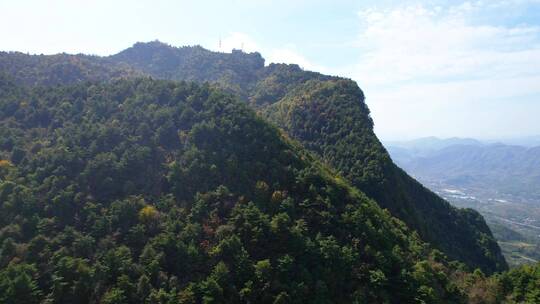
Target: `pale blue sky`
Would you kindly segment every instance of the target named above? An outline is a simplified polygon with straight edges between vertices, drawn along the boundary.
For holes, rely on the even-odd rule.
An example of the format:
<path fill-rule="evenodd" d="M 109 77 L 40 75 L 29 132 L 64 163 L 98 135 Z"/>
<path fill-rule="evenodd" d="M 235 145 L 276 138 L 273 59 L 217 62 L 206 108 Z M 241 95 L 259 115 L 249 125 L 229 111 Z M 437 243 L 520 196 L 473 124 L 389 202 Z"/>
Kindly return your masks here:
<path fill-rule="evenodd" d="M 270 62 L 298 63 L 305 68 L 352 78 L 357 81 L 364 91 L 375 122 L 377 134 L 384 139 L 405 139 L 431 135 L 446 137 L 455 136 L 485 138 L 513 137 L 540 134 L 540 0 L 428 1 L 322 1 L 318 0 L 142 1 L 88 1 L 66 0 L 37 1 L 23 0 L 12 1 L 0 0 L 0 49 L 49 54 L 60 52 L 106 55 L 115 53 L 139 41 L 161 40 L 175 46 L 198 44 L 218 51 L 218 40 L 222 39 L 222 52 L 243 46 L 246 51 L 259 51 Z"/>

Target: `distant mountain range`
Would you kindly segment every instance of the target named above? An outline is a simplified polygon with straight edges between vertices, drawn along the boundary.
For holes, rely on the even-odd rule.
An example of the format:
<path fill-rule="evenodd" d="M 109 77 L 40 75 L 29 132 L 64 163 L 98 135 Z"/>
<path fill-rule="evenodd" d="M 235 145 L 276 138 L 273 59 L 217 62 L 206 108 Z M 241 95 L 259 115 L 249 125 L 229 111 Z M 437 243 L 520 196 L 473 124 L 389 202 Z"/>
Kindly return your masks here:
<path fill-rule="evenodd" d="M 540 146 L 534 146 L 536 136 L 496 141 L 481 141 L 469 138 L 456 138 L 442 139 L 434 137 L 421 138 L 416 140 L 396 142 L 385 142 L 385 146 L 395 162 L 433 191 L 442 196 L 456 206 L 476 209 L 484 216 L 498 241 L 509 264 L 513 266 L 540 260 L 540 172 Z M 510 143 L 520 143 L 523 145 L 515 145 Z"/>
<path fill-rule="evenodd" d="M 458 137 L 448 138 L 428 137 L 419 138 L 407 141 L 384 141 L 385 146 L 390 147 L 397 147 L 418 152 L 427 152 L 441 149 L 449 146 L 456 145 L 474 145 L 472 146 L 482 145 L 482 142 L 478 140 L 470 138 L 460 138 Z"/>
<path fill-rule="evenodd" d="M 516 138 L 507 138 L 495 140 L 487 141 L 485 142 L 492 143 L 501 143 L 509 145 L 515 145 L 529 147 L 533 147 L 540 146 L 540 135 L 536 135 L 537 136 L 514 137 Z"/>
<path fill-rule="evenodd" d="M 521 202 L 528 201 L 540 201 L 540 171 L 531 168 L 540 168 L 540 146 L 534 147 L 521 146 L 498 143 L 488 143 L 468 138 L 459 138 L 441 139 L 430 137 L 404 142 L 387 142 L 386 146 L 393 159 L 409 173 L 423 181 L 443 183 L 459 187 L 481 189 L 485 191 L 491 190 L 500 194 L 511 197 Z"/>

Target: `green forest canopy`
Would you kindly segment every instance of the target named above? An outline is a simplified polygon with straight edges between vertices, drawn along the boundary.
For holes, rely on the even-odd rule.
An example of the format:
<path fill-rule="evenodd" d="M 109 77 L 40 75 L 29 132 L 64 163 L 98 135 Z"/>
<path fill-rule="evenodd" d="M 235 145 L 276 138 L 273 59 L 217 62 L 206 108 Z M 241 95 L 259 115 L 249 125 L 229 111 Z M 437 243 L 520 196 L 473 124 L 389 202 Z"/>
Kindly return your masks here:
<path fill-rule="evenodd" d="M 427 211 L 462 212 L 460 226 L 473 232 L 472 248 L 446 246 L 456 231 L 446 231 L 448 238 L 432 243 L 450 255 L 465 251 L 462 260 L 490 271 L 504 268 L 486 224 L 476 212 L 454 210 L 397 169 L 378 145 L 360 90 L 349 81 L 303 71 L 296 66 L 275 65 L 259 68 L 247 82 L 235 87 L 236 78 L 219 77 L 218 87 L 239 96 L 241 100 L 212 86 L 141 79 L 89 83 L 85 80 L 105 81 L 148 74 L 122 61 L 117 64 L 125 73 L 87 79 L 85 75 L 105 75 L 94 68 L 101 64 L 89 57 L 92 64 L 54 70 L 60 80 L 49 84 L 42 60 L 18 60 L 28 67 L 22 75 L 19 69 L 5 70 L 11 62 L 11 53 L 1 53 L 0 60 L 4 75 L 0 74 L 0 270 L 0 303 L 80 303 L 263 302 L 359 302 L 462 303 L 534 302 L 538 300 L 538 268 L 533 265 L 490 277 L 450 260 L 424 242 L 428 218 L 410 217 L 391 206 L 395 193 L 406 193 L 410 214 L 430 215 L 423 206 L 413 203 L 416 194 L 427 204 L 435 202 Z M 332 129 L 320 129 L 321 113 L 336 113 L 333 123 L 351 114 L 360 124 L 350 126 L 354 133 L 340 137 L 346 125 Z M 291 139 L 262 119 L 239 100 L 247 101 L 296 139 Z M 218 64 L 215 73 L 233 75 L 237 65 Z M 420 237 L 387 212 L 380 209 L 379 203 L 419 232 Z M 341 153 L 353 146 L 353 171 Z M 406 181 L 394 188 L 384 179 L 396 179 Z M 391 198 L 377 197 L 381 190 L 390 191 Z M 364 168 L 358 162 L 372 159 L 376 162 Z M 81 83 L 73 86 L 50 87 L 54 84 Z M 301 119 L 289 120 L 290 114 L 305 116 Z M 34 89 L 17 85 L 47 85 Z M 30 84 L 23 81 L 40 74 Z M 199 55 L 209 51 L 195 47 Z M 490 264 L 482 265 L 482 254 Z M 70 77 L 73 70 L 81 78 Z M 352 181 L 354 188 L 341 175 Z M 234 54 L 241 61 L 242 53 Z"/>

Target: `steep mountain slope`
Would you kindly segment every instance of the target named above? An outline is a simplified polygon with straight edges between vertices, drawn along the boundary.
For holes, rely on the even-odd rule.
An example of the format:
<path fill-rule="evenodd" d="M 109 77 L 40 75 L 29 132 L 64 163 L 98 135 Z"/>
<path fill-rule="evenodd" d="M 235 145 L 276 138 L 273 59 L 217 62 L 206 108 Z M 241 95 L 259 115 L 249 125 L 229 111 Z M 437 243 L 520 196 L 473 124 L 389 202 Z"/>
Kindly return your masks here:
<path fill-rule="evenodd" d="M 392 214 L 405 221 L 411 228 L 416 229 L 423 238 L 442 250 L 452 258 L 466 261 L 472 266 L 478 266 L 488 271 L 505 269 L 506 264 L 498 247 L 482 217 L 476 212 L 472 210 L 454 208 L 410 177 L 393 163 L 384 148 L 373 133 L 373 125 L 361 91 L 354 82 L 347 80 L 321 82 L 312 81 L 292 92 L 280 101 L 267 108 L 264 112 L 270 120 L 283 127 L 286 132 L 301 141 L 308 148 L 337 169 L 356 186 L 378 202 L 384 208 L 388 208 Z"/>
<path fill-rule="evenodd" d="M 239 96 L 299 141 L 321 159 L 352 181 L 354 185 L 417 231 L 422 239 L 435 245 L 452 259 L 458 259 L 473 267 L 480 267 L 487 273 L 505 269 L 506 265 L 498 247 L 482 217 L 472 210 L 457 210 L 426 189 L 395 166 L 373 132 L 371 119 L 361 91 L 352 81 L 305 71 L 294 65 L 272 64 L 264 67 L 264 61 L 258 53 L 248 54 L 238 51 L 228 54 L 211 52 L 198 47 L 176 48 L 158 42 L 138 44 L 116 55 L 102 59 L 114 66 L 129 66 L 140 73 L 159 78 L 182 80 L 208 81 Z"/>
<path fill-rule="evenodd" d="M 243 83 L 234 82 L 235 77 L 229 77 L 233 82 L 232 86 L 239 85 L 253 91 L 243 94 L 249 103 L 255 106 L 267 117 L 348 178 L 358 187 L 379 203 L 420 233 L 422 238 L 438 247 L 452 258 L 461 260 L 474 267 L 479 267 L 488 272 L 506 269 L 506 264 L 498 246 L 493 238 L 489 229 L 479 214 L 471 210 L 458 210 L 422 186 L 393 164 L 387 153 L 373 133 L 372 123 L 362 92 L 352 81 L 326 76 L 311 72 L 304 72 L 296 66 L 272 65 L 264 69 L 260 61 L 255 78 L 250 77 L 249 82 Z M 204 64 L 198 61 L 198 65 L 211 66 L 220 73 L 230 74 L 242 74 L 242 68 L 233 68 L 241 53 L 221 54 L 206 51 L 207 55 L 204 59 Z M 142 64 L 139 56 L 132 60 L 127 54 L 136 52 L 154 54 L 158 57 L 166 56 L 161 52 L 157 52 L 139 44 L 113 57 L 121 56 L 123 63 L 133 65 L 136 61 L 136 66 L 151 74 L 155 72 L 143 66 L 155 68 L 167 66 L 157 64 L 153 61 Z M 152 42 L 151 46 L 156 49 L 164 49 L 181 57 L 187 51 L 183 48 L 178 49 Z M 185 79 L 181 73 L 176 73 L 173 79 Z M 256 54 L 243 55 L 248 58 L 261 55 Z M 184 66 L 177 66 L 177 71 L 182 71 Z M 219 68 L 227 66 L 227 73 Z M 191 61 L 189 55 L 184 61 Z M 202 60 L 198 55 L 195 60 Z M 221 60 L 214 60 L 218 55 Z"/>
<path fill-rule="evenodd" d="M 204 85 L 138 79 L 107 84 L 84 84 L 68 87 L 21 90 L 0 98 L 0 131 L 10 144 L 0 147 L 0 302 L 9 303 L 14 298 L 26 303 L 199 303 L 203 302 L 288 303 L 368 302 L 373 303 L 465 303 L 466 295 L 456 279 L 470 276 L 447 263 L 438 251 L 431 251 L 403 224 L 327 168 L 233 97 Z"/>

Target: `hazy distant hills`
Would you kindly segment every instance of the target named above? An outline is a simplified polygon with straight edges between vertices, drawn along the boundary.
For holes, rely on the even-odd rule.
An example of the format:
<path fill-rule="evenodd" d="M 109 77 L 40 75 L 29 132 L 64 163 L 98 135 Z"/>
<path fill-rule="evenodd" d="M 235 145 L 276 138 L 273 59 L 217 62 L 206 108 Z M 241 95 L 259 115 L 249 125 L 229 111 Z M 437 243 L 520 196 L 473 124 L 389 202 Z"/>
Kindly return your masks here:
<path fill-rule="evenodd" d="M 387 142 L 387 148 L 393 159 L 409 173 L 424 181 L 434 181 L 462 187 L 490 189 L 520 198 L 529 200 L 540 199 L 540 171 L 533 168 L 540 168 L 540 147 L 528 147 L 503 144 L 499 143 L 495 144 L 485 143 L 472 139 L 461 139 L 457 138 L 442 140 L 434 138 L 427 138 L 408 142 Z"/>
<path fill-rule="evenodd" d="M 441 139 L 436 137 L 425 137 L 407 141 L 386 141 L 385 144 L 387 147 L 396 148 L 401 148 L 412 151 L 418 153 L 428 152 L 442 149 L 443 148 L 454 145 L 466 145 L 475 146 L 482 145 L 482 142 L 475 139 L 469 138 L 457 138 L 459 137 Z"/>
<path fill-rule="evenodd" d="M 506 144 L 511 145 L 515 145 L 529 147 L 533 147 L 540 146 L 540 135 L 535 135 L 537 136 L 529 136 L 512 138 L 500 139 L 496 141 L 489 141 L 495 143 L 497 142 Z"/>
<path fill-rule="evenodd" d="M 385 146 L 395 161 L 410 174 L 416 177 L 425 185 L 457 206 L 462 207 L 473 208 L 483 214 L 497 239 L 509 264 L 514 266 L 526 263 L 533 263 L 540 260 L 540 176 L 540 146 L 534 146 L 536 136 L 513 139 L 505 139 L 502 143 L 484 142 L 472 139 L 453 138 L 449 139 L 441 139 L 433 137 L 401 142 L 386 142 Z M 524 145 L 513 145 L 508 143 L 521 143 Z"/>

